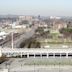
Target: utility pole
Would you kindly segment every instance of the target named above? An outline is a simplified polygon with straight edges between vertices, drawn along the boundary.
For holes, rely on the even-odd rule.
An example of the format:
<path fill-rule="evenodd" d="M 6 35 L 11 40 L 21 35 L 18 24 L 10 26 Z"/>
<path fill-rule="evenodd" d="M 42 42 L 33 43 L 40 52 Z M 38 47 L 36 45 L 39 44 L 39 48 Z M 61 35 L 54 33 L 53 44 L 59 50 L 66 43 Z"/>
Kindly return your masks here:
<path fill-rule="evenodd" d="M 12 42 L 11 46 L 12 45 L 12 50 L 14 46 L 13 45 L 14 44 L 13 41 L 13 31 L 11 34 L 12 40 L 11 44 Z"/>
<path fill-rule="evenodd" d="M 13 26 L 12 24 L 12 28 L 11 37 L 11 44 L 13 50 L 14 45 L 13 47 L 14 43 L 13 45 Z"/>

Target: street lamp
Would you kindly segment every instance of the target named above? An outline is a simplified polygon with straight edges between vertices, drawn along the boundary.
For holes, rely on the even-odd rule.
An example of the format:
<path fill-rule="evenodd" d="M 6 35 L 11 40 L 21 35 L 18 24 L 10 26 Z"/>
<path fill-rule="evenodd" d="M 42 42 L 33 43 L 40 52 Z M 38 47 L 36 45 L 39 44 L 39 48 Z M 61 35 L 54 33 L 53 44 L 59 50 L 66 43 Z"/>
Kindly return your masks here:
<path fill-rule="evenodd" d="M 13 39 L 14 37 L 13 38 L 14 33 L 13 35 L 14 30 L 13 32 L 13 26 L 15 26 L 15 24 L 13 24 L 12 27 L 11 38 L 11 42 L 12 40 L 11 44 L 12 50 L 14 47 Z"/>
<path fill-rule="evenodd" d="M 13 31 L 11 34 L 12 39 L 11 37 L 12 40 L 11 45 L 13 50 L 14 45 L 13 47 L 14 44 L 13 43 Z"/>

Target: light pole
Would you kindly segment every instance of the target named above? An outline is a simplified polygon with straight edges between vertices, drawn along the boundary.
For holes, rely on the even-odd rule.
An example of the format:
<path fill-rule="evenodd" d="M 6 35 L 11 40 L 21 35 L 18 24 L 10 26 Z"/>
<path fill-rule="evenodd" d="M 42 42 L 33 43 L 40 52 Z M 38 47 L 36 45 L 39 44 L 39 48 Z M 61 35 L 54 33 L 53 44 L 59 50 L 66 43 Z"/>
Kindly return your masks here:
<path fill-rule="evenodd" d="M 13 47 L 14 44 L 13 43 L 13 31 L 11 34 L 12 39 L 11 37 L 12 40 L 11 45 L 13 50 L 14 45 Z"/>
<path fill-rule="evenodd" d="M 13 50 L 14 46 L 14 42 L 13 44 L 14 41 L 13 40 L 14 36 L 13 38 L 14 33 L 13 35 L 14 31 L 13 30 L 13 26 L 12 24 L 12 28 L 11 37 L 11 46 Z"/>

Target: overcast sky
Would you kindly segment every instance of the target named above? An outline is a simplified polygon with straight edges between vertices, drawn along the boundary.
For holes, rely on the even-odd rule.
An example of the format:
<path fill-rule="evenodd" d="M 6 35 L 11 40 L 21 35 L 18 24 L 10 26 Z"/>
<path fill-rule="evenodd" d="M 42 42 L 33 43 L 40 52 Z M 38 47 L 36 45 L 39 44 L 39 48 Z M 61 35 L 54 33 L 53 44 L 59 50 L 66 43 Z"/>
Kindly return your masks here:
<path fill-rule="evenodd" d="M 38 14 L 45 16 L 52 16 L 50 15 L 55 16 L 72 16 L 72 0 L 0 0 L 0 14 L 14 14 L 23 15 L 21 14 L 26 15 L 40 15 Z"/>

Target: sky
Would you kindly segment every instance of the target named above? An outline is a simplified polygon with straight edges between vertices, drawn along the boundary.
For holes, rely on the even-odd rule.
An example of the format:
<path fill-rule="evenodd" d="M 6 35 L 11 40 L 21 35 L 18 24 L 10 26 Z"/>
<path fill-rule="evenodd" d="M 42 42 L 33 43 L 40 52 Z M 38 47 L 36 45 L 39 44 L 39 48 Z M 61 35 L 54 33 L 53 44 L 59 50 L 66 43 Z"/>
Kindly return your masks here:
<path fill-rule="evenodd" d="M 50 16 L 72 16 L 72 0 L 0 0 L 0 15 L 11 14 L 13 14 L 16 15 L 14 14 L 19 15 L 35 15 Z"/>

